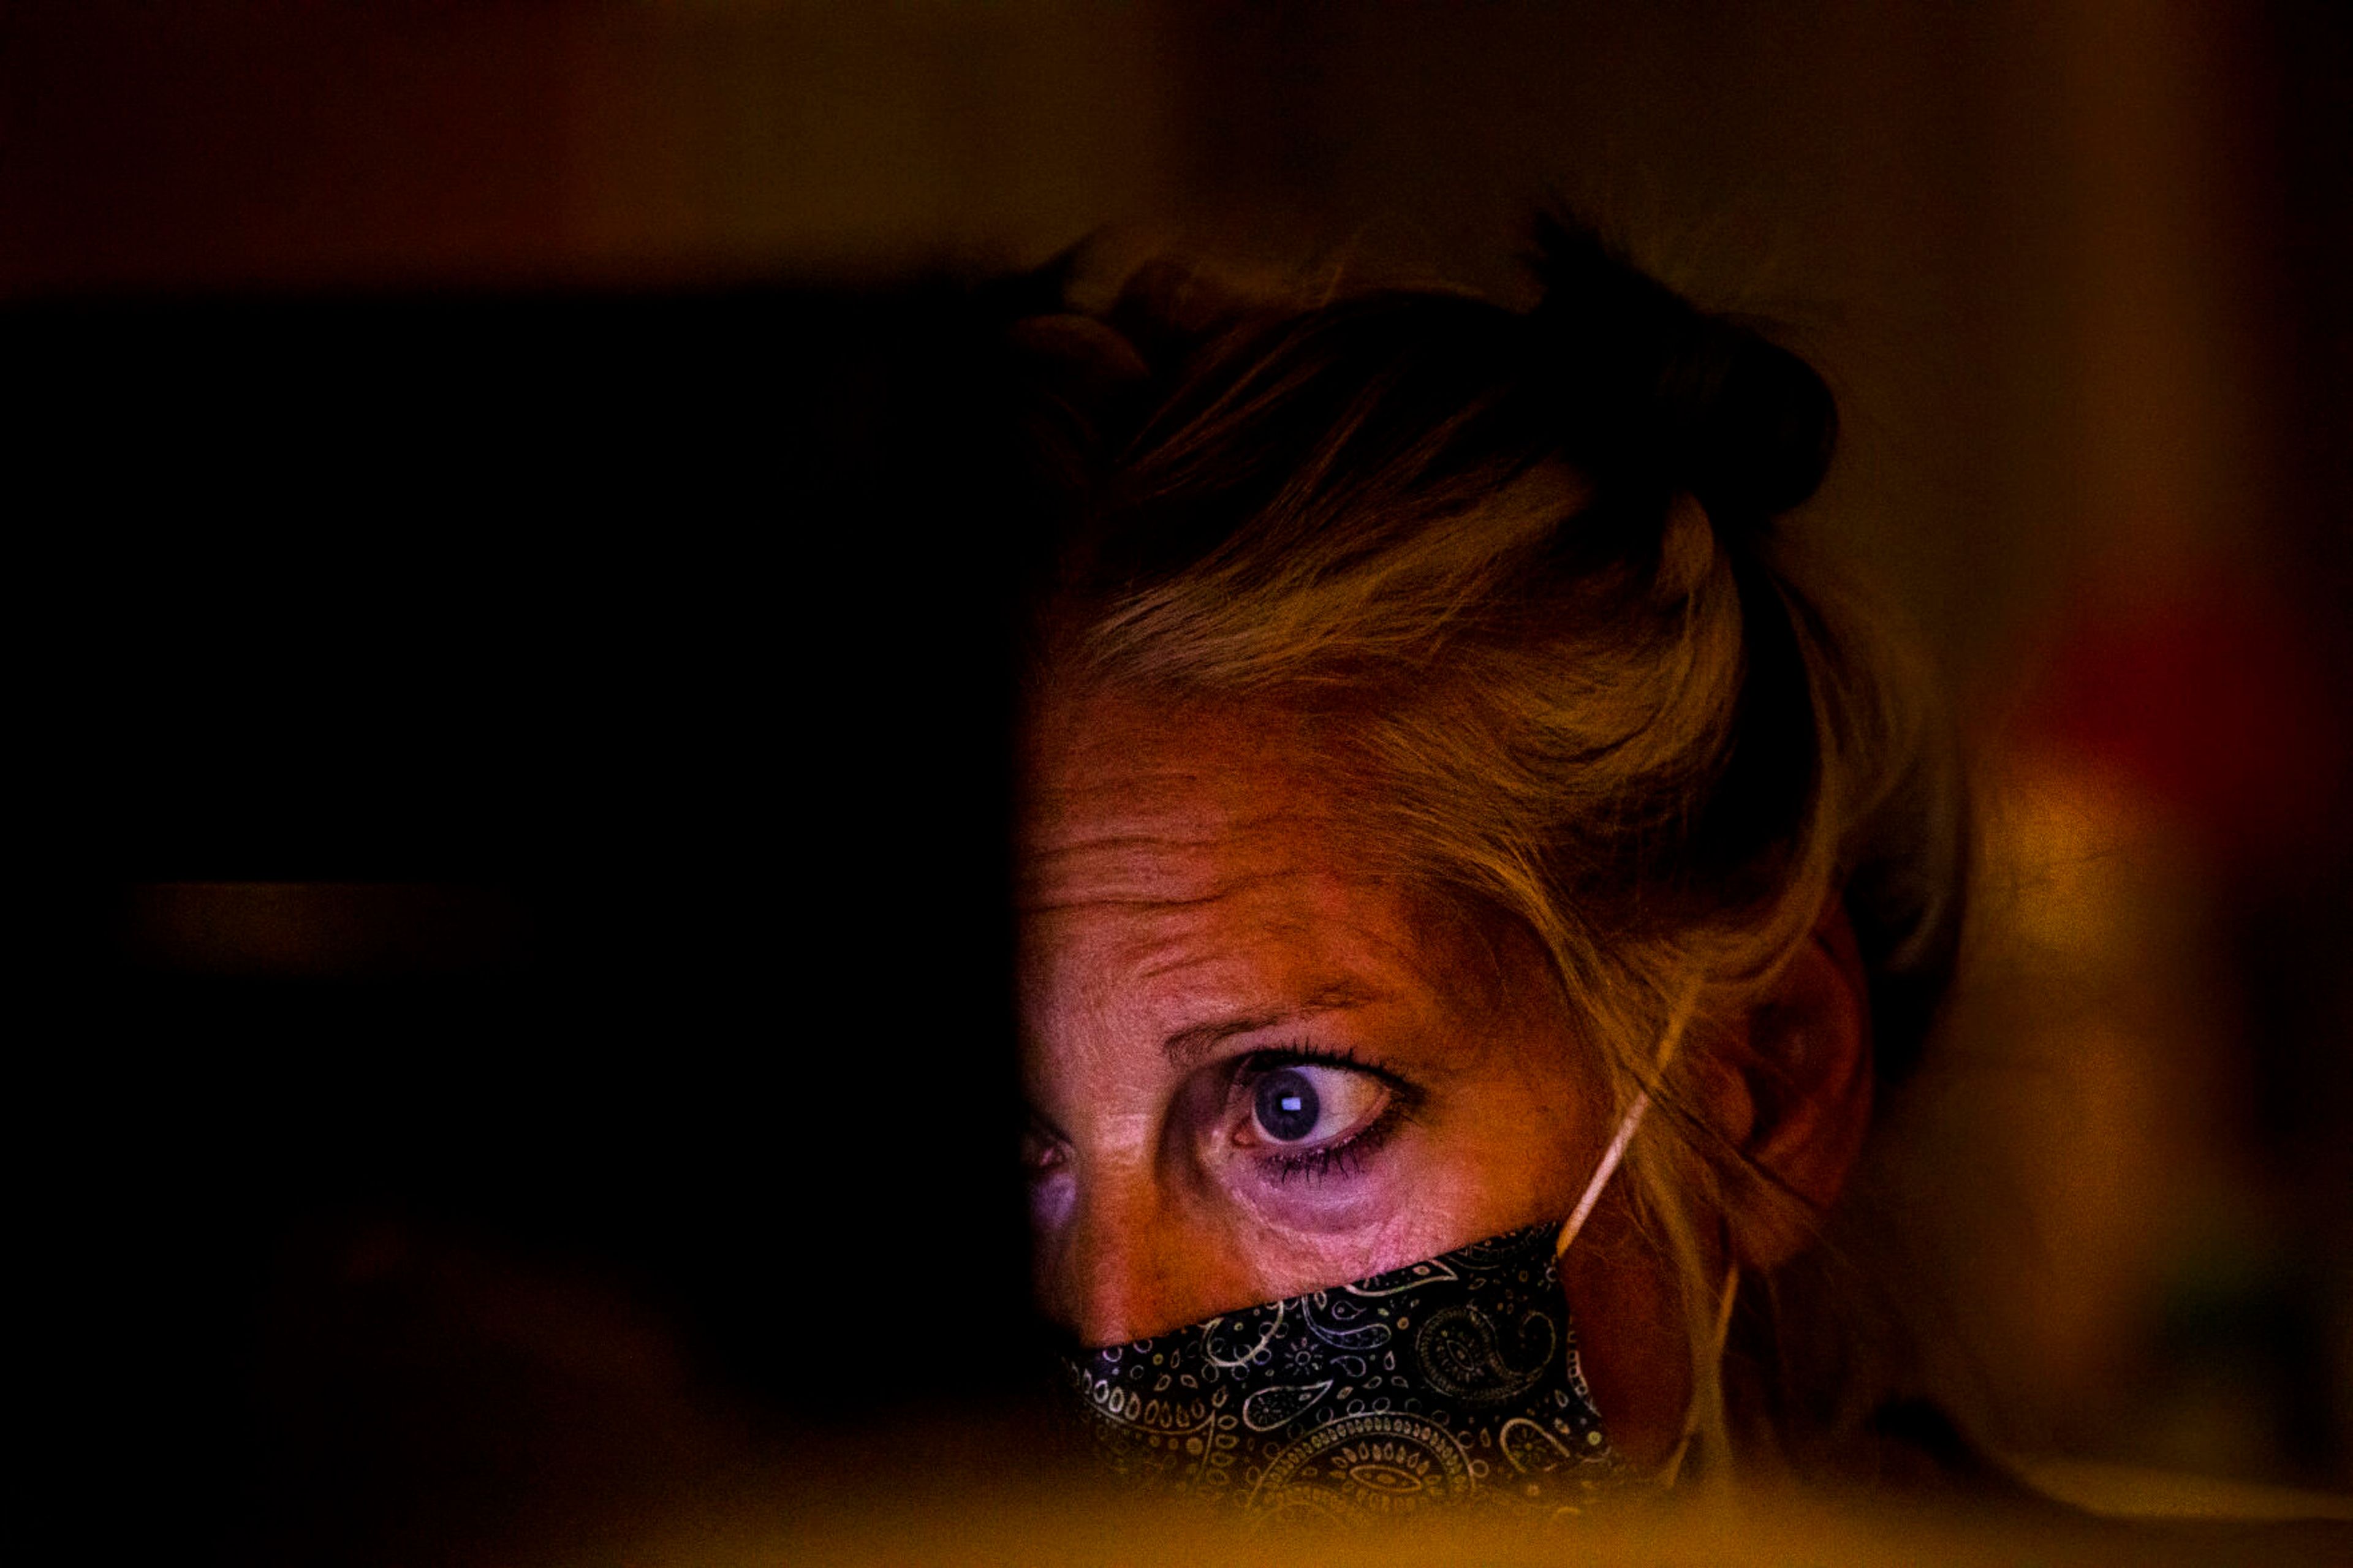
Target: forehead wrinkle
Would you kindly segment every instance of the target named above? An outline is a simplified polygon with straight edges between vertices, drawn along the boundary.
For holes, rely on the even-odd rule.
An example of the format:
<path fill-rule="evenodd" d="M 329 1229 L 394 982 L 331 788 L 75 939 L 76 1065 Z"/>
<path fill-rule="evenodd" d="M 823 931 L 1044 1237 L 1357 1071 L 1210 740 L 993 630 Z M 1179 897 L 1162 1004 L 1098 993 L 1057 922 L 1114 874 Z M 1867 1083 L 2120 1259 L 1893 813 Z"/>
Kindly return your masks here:
<path fill-rule="evenodd" d="M 1019 879 L 1019 907 L 1025 913 L 1039 915 L 1087 907 L 1146 910 L 1196 908 L 1248 892 L 1261 885 L 1309 873 L 1304 847 L 1287 836 L 1241 833 L 1206 824 L 1200 837 L 1134 833 L 1108 834 L 1051 847 L 1031 847 Z M 1217 852 L 1253 838 L 1280 853 L 1261 856 L 1257 864 L 1240 868 Z M 1270 815 L 1254 826 L 1280 820 Z"/>
<path fill-rule="evenodd" d="M 1044 916 L 1086 910 L 1113 910 L 1136 912 L 1177 911 L 1212 904 L 1230 896 L 1230 889 L 1224 889 L 1193 898 L 1094 896 L 1044 902 L 1023 902 L 1020 912 L 1034 916 Z"/>
<path fill-rule="evenodd" d="M 1193 969 L 1227 967 L 1238 962 L 1240 951 L 1218 940 L 1225 933 L 1189 927 L 1170 931 L 1159 930 L 1140 933 L 1134 948 L 1140 956 L 1133 973 L 1140 979 L 1163 979 Z M 1303 937 L 1313 942 L 1324 931 L 1318 923 L 1292 915 L 1266 919 L 1254 929 L 1260 936 L 1285 938 Z M 1196 901 L 1194 907 L 1216 903 L 1234 896 L 1237 889 L 1230 889 L 1215 897 Z M 1262 946 L 1254 955 L 1260 963 L 1265 962 Z M 1297 946 L 1278 949 L 1295 955 Z"/>
<path fill-rule="evenodd" d="M 1259 802 L 1253 810 L 1238 802 L 1209 804 L 1194 801 L 1179 805 L 1151 797 L 1135 802 L 1133 790 L 1094 791 L 1127 801 L 1127 808 L 1103 814 L 1068 807 L 1079 805 L 1084 796 L 1074 796 L 1060 807 L 1049 799 L 1029 813 L 1024 837 L 1034 858 L 1052 858 L 1090 852 L 1157 848 L 1198 848 L 1218 844 L 1235 837 L 1261 835 L 1293 824 L 1314 833 L 1329 827 L 1321 815 L 1289 805 Z"/>

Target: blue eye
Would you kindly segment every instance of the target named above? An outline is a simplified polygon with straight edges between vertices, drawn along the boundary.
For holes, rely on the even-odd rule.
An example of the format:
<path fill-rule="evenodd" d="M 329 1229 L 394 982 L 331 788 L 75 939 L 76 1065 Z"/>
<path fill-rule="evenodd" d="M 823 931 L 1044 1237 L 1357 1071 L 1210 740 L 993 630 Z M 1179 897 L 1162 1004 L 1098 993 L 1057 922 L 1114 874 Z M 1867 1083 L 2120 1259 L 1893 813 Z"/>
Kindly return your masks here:
<path fill-rule="evenodd" d="M 1305 1073 L 1294 1068 L 1282 1068 L 1268 1074 L 1257 1084 L 1254 1096 L 1255 1119 L 1270 1139 L 1282 1142 L 1297 1142 L 1314 1134 L 1322 1113 L 1320 1096 Z"/>
<path fill-rule="evenodd" d="M 1304 1045 L 1285 1050 L 1261 1052 L 1239 1064 L 1238 1100 L 1248 1105 L 1248 1121 L 1229 1133 L 1239 1149 L 1254 1152 L 1261 1178 L 1279 1186 L 1295 1176 L 1312 1181 L 1356 1169 L 1380 1147 L 1421 1099 L 1420 1091 L 1386 1068 L 1341 1051 Z"/>

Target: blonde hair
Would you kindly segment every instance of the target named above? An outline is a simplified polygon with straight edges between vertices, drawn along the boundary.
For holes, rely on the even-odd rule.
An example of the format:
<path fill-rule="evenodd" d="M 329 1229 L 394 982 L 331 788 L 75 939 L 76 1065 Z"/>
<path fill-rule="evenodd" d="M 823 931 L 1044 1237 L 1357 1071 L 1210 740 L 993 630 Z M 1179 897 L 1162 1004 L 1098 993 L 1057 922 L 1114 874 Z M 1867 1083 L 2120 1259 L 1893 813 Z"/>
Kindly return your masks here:
<path fill-rule="evenodd" d="M 1097 380 L 1093 404 L 1058 403 L 1056 429 L 1098 444 L 1055 465 L 1089 477 L 1046 563 L 1036 677 L 1268 703 L 1303 719 L 1366 871 L 1431 889 L 1531 934 L 1620 1115 L 1644 1092 L 1657 1108 L 1621 1167 L 1638 1217 L 1673 1265 L 1694 1349 L 1694 1420 L 1719 1453 L 1727 1422 L 1715 1355 L 1722 1281 L 1705 1275 L 1706 1216 L 1777 1194 L 1690 1110 L 1682 1061 L 1651 1081 L 1686 1020 L 1733 1017 L 1769 983 L 1850 882 L 1905 888 L 1896 920 L 1857 919 L 1874 973 L 1917 984 L 1949 954 L 1952 868 L 1920 852 L 1940 834 L 1891 806 L 1915 796 L 1924 751 L 1904 675 L 1859 611 L 1771 525 L 1819 482 L 1835 427 L 1830 394 L 1810 368 L 1755 333 L 1694 310 L 1575 228 L 1544 231 L 1546 303 L 1525 314 L 1447 291 L 1391 291 L 1294 308 L 1231 309 L 1182 331 L 1134 290 L 1110 316 L 1132 354 Z M 1883 1070 L 1907 1050 L 1911 1019 L 1881 1019 Z M 1101 407 L 1144 413 L 1134 433 L 1106 441 Z"/>

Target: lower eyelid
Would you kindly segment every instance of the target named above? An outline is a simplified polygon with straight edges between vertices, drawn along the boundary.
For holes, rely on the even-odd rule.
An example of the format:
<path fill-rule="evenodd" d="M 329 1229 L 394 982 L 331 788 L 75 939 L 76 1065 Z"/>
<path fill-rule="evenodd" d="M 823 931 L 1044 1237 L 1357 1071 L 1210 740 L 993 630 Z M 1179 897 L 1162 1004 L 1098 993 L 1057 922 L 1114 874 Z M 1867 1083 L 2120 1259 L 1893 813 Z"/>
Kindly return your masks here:
<path fill-rule="evenodd" d="M 1336 1173 L 1335 1167 L 1359 1163 L 1374 1154 L 1393 1137 L 1403 1118 L 1403 1108 L 1394 1096 L 1383 1110 L 1358 1130 L 1333 1142 L 1306 1149 L 1282 1149 L 1257 1156 L 1263 1173 L 1279 1184 L 1302 1179 L 1319 1181 Z"/>

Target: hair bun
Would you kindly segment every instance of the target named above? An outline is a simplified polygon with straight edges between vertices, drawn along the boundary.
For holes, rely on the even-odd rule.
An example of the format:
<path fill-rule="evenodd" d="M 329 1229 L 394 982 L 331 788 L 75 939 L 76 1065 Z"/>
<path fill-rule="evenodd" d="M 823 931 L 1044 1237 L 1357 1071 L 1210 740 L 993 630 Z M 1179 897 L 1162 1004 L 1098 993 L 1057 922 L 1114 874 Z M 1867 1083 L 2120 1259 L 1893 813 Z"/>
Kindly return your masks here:
<path fill-rule="evenodd" d="M 1702 311 L 1610 249 L 1588 224 L 1549 213 L 1538 218 L 1532 266 L 1545 295 L 1532 314 L 1568 380 L 1577 417 L 1592 427 L 1573 455 L 1600 479 L 1692 493 L 1719 526 L 1759 526 L 1810 497 L 1826 473 L 1837 436 L 1836 402 L 1820 374 L 1800 357 L 1733 320 Z"/>

